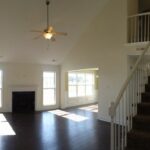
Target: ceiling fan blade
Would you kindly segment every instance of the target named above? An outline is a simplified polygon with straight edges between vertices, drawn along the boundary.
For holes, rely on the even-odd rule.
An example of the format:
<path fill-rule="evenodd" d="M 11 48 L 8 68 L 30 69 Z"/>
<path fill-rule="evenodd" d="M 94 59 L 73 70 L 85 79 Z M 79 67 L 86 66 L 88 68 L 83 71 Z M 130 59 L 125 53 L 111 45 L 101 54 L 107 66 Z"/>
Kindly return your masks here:
<path fill-rule="evenodd" d="M 35 37 L 34 36 L 34 40 L 38 39 L 44 35 L 41 35 L 43 34 L 39 35 Z"/>
<path fill-rule="evenodd" d="M 44 31 L 36 30 L 32 30 L 29 32 L 38 32 L 42 33 Z"/>
<path fill-rule="evenodd" d="M 67 36 L 67 33 L 65 32 L 54 32 L 54 35 L 62 35 Z"/>

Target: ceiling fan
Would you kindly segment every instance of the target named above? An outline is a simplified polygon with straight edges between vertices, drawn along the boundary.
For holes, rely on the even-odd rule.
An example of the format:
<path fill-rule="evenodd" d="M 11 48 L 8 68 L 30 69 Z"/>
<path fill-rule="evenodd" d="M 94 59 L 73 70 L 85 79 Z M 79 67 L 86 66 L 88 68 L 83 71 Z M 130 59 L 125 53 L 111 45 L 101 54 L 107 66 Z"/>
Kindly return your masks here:
<path fill-rule="evenodd" d="M 43 36 L 44 38 L 48 40 L 55 41 L 55 40 L 54 36 L 57 35 L 61 35 L 65 36 L 68 34 L 64 32 L 58 32 L 54 30 L 53 26 L 50 26 L 49 23 L 49 7 L 50 1 L 48 0 L 46 0 L 47 12 L 47 25 L 46 29 L 42 30 L 44 31 L 37 30 L 33 30 L 30 32 L 34 32 L 41 33 L 40 35 L 34 38 L 35 39 L 37 39 Z"/>

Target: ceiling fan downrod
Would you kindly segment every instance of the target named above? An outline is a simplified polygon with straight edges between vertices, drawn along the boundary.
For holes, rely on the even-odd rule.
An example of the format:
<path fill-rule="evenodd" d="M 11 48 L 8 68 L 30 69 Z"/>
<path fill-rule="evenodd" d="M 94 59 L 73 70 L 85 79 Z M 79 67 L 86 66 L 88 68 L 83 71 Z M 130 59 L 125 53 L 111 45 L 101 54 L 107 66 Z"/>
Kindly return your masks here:
<path fill-rule="evenodd" d="M 49 27 L 49 7 L 50 1 L 48 0 L 46 0 L 47 10 L 47 30 Z"/>

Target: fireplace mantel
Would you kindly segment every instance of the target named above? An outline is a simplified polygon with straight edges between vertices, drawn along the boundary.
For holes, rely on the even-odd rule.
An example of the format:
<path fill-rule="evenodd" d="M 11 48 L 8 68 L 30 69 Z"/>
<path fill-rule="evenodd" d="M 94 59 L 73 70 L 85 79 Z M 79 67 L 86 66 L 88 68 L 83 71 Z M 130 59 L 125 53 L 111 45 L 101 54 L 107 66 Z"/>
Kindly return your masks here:
<path fill-rule="evenodd" d="M 19 91 L 36 91 L 37 89 L 37 85 L 11 85 L 10 87 L 12 92 Z"/>

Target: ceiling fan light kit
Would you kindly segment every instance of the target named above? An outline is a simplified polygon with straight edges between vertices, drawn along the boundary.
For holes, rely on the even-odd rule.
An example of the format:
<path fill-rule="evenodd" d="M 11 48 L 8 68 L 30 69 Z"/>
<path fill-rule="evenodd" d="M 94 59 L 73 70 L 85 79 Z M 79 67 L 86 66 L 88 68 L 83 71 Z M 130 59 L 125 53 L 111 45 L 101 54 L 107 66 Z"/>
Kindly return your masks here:
<path fill-rule="evenodd" d="M 41 37 L 42 36 L 46 39 L 48 40 L 55 41 L 55 40 L 54 36 L 57 35 L 62 35 L 66 36 L 68 34 L 64 32 L 56 32 L 53 27 L 49 25 L 49 7 L 50 1 L 48 0 L 46 0 L 47 12 L 47 28 L 43 30 L 45 31 L 34 30 L 31 32 L 41 32 L 42 33 L 41 36 L 38 36 L 38 38 Z M 37 39 L 36 37 L 35 39 Z"/>
<path fill-rule="evenodd" d="M 53 35 L 50 33 L 44 33 L 44 38 L 48 40 L 50 40 L 51 39 Z"/>

